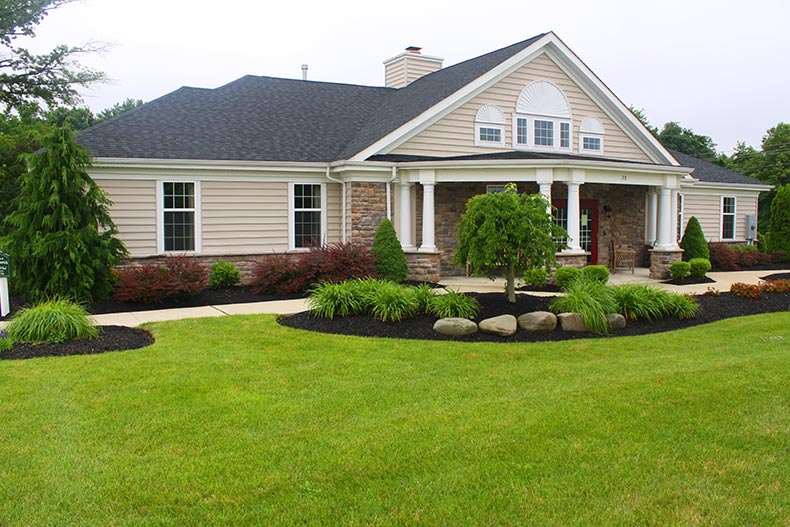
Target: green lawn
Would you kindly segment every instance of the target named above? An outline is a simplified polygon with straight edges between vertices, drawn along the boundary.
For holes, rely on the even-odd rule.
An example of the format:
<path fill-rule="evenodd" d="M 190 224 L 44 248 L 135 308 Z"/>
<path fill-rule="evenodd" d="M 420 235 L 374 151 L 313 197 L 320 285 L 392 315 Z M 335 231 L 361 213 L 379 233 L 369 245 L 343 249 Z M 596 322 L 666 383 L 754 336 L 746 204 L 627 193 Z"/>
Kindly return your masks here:
<path fill-rule="evenodd" d="M 628 526 L 640 525 L 789 526 L 790 515 L 790 312 L 733 320 L 663 335 L 539 344 L 463 344 L 354 338 L 306 333 L 280 327 L 268 316 L 189 320 L 151 325 L 158 343 L 147 349 L 101 355 L 0 362 L 0 526 L 214 525 L 253 526 L 295 525 Z"/>

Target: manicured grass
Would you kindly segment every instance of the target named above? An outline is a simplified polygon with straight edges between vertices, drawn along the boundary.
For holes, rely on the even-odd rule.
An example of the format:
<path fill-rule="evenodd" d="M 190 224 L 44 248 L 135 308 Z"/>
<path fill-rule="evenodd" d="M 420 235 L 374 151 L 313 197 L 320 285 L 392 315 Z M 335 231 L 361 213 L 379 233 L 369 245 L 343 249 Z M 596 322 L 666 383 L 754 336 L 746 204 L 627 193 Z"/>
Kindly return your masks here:
<path fill-rule="evenodd" d="M 0 362 L 0 525 L 176 525 L 541 525 L 584 526 L 681 525 L 787 525 L 790 520 L 790 312 L 732 320 L 663 335 L 512 345 L 380 340 L 306 333 L 280 327 L 269 316 L 190 320 L 151 325 L 159 342 L 150 348 L 125 353 Z"/>

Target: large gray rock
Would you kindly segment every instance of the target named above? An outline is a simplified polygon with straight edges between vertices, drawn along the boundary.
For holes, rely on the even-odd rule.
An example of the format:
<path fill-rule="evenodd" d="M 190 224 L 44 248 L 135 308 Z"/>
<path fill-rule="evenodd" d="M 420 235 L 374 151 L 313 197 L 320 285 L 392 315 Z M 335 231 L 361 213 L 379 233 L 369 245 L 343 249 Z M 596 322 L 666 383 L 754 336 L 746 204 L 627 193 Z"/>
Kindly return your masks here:
<path fill-rule="evenodd" d="M 569 332 L 582 332 L 587 331 L 581 315 L 577 313 L 561 313 L 557 316 L 562 330 Z"/>
<path fill-rule="evenodd" d="M 615 331 L 623 329 L 626 327 L 626 320 L 624 316 L 620 314 L 613 313 L 613 314 L 606 314 L 607 325 L 610 331 Z"/>
<path fill-rule="evenodd" d="M 518 326 L 516 317 L 512 315 L 501 315 L 499 316 L 490 318 L 483 320 L 479 323 L 479 328 L 482 332 L 505 337 L 515 334 Z"/>
<path fill-rule="evenodd" d="M 523 314 L 518 317 L 518 325 L 520 328 L 530 332 L 541 332 L 552 331 L 556 328 L 557 322 L 557 316 L 551 312 L 539 311 L 528 313 Z"/>
<path fill-rule="evenodd" d="M 473 321 L 463 318 L 443 318 L 436 321 L 433 327 L 434 331 L 441 334 L 449 336 L 462 336 L 472 334 L 478 331 L 478 325 Z"/>

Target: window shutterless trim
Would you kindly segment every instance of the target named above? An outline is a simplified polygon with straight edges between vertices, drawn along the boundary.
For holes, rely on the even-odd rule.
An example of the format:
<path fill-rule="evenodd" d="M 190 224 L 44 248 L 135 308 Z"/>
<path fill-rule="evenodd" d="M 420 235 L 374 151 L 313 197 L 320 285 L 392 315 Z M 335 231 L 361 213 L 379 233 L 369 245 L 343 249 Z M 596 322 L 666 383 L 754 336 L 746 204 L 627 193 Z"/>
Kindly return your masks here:
<path fill-rule="evenodd" d="M 475 139 L 475 146 L 502 148 L 505 146 L 505 130 L 504 125 L 491 123 L 476 122 L 474 127 Z M 499 141 L 494 141 L 483 139 L 481 139 L 481 129 L 485 129 L 498 130 L 500 137 Z"/>
<path fill-rule="evenodd" d="M 302 247 L 296 247 L 295 232 L 295 226 L 296 222 L 295 217 L 296 212 L 301 212 L 320 211 L 320 226 L 319 243 L 325 246 L 327 239 L 327 198 L 326 183 L 320 183 L 303 182 L 294 183 L 288 183 L 288 246 L 290 251 L 306 251 L 310 248 Z M 307 209 L 303 208 L 297 209 L 295 206 L 295 185 L 311 185 L 320 186 L 320 209 Z"/>
<path fill-rule="evenodd" d="M 202 252 L 202 217 L 201 182 L 196 180 L 161 179 L 156 181 L 156 206 L 157 254 L 198 254 Z M 194 250 L 190 251 L 165 251 L 165 222 L 164 218 L 166 210 L 168 212 L 180 211 L 187 212 L 194 212 Z M 164 185 L 167 183 L 188 183 L 193 185 L 194 193 L 194 208 L 185 209 L 164 209 Z"/>
<path fill-rule="evenodd" d="M 720 200 L 720 239 L 729 241 L 736 239 L 737 229 L 736 221 L 737 213 L 737 201 L 736 196 L 722 196 Z M 732 237 L 725 237 L 724 224 L 724 219 L 726 215 L 732 218 Z M 725 200 L 732 199 L 732 212 L 729 213 L 725 212 Z"/>
<path fill-rule="evenodd" d="M 512 148 L 523 150 L 570 152 L 572 151 L 572 124 L 570 119 L 536 115 L 529 115 L 513 113 L 511 125 L 512 131 Z M 552 123 L 552 131 L 551 135 L 552 141 L 552 145 L 543 145 L 535 143 L 536 125 L 537 121 L 547 122 Z M 563 132 L 563 128 L 567 129 L 568 146 L 562 146 Z M 519 134 L 519 126 L 522 126 L 522 134 Z M 520 140 L 526 138 L 526 143 Z"/>

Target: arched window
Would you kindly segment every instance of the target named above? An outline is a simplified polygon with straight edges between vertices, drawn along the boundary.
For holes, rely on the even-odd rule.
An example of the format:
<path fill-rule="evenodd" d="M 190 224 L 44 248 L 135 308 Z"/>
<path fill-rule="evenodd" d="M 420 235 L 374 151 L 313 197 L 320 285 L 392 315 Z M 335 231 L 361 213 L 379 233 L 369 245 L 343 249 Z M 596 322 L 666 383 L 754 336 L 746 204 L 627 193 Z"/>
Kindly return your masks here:
<path fill-rule="evenodd" d="M 504 115 L 496 106 L 487 104 L 481 107 L 476 114 L 475 123 L 475 142 L 476 146 L 504 147 L 504 130 L 506 123 Z"/>
<path fill-rule="evenodd" d="M 570 151 L 571 147 L 571 112 L 569 104 L 561 90 L 551 82 L 545 81 L 534 81 L 526 86 L 520 93 L 516 105 L 513 123 L 513 148 Z"/>
<path fill-rule="evenodd" d="M 594 117 L 587 117 L 580 123 L 579 153 L 586 154 L 603 154 L 604 128 L 600 121 Z"/>

